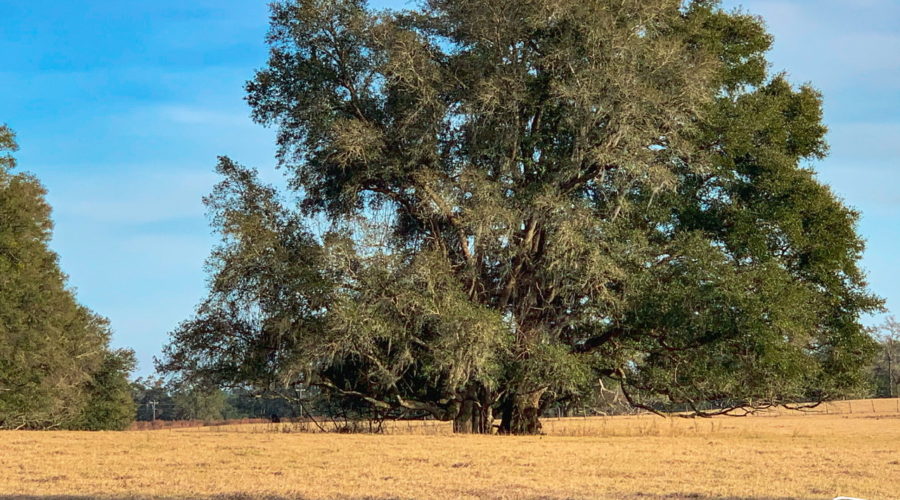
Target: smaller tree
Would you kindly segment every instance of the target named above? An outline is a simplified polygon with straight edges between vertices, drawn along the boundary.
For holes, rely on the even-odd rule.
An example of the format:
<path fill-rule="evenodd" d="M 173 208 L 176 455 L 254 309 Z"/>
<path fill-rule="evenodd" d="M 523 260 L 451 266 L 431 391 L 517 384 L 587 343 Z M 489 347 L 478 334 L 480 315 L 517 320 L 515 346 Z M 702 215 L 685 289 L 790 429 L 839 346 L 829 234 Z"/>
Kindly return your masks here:
<path fill-rule="evenodd" d="M 193 387 L 183 387 L 172 395 L 175 407 L 175 419 L 180 420 L 199 420 L 208 421 L 223 420 L 230 413 L 225 393 L 217 388 Z"/>
<path fill-rule="evenodd" d="M 107 352 L 104 360 L 100 368 L 87 385 L 88 399 L 80 417 L 74 427 L 85 430 L 124 430 L 136 419 L 136 405 L 131 393 L 131 385 L 126 375 L 134 370 L 136 362 L 133 351 L 129 349 L 120 349 Z"/>

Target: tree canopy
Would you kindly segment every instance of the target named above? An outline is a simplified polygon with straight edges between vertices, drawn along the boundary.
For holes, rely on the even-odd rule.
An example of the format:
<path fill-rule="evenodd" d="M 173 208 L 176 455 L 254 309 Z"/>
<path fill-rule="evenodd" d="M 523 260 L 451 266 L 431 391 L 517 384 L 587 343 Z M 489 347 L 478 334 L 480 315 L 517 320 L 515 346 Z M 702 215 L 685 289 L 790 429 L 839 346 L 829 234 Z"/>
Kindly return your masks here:
<path fill-rule="evenodd" d="M 126 376 L 134 366 L 133 354 L 128 350 L 113 351 L 108 348 L 110 332 L 107 320 L 80 305 L 66 283 L 67 278 L 59 268 L 57 255 L 48 248 L 52 227 L 45 189 L 34 176 L 24 173 L 13 173 L 17 163 L 12 155 L 17 149 L 15 136 L 7 126 L 0 126 L 0 266 L 0 428 L 78 428 L 95 429 L 122 428 L 133 420 L 134 409 Z"/>
<path fill-rule="evenodd" d="M 757 17 L 722 10 L 715 1 L 643 0 L 428 0 L 409 11 L 374 11 L 360 0 L 299 0 L 272 4 L 269 62 L 246 86 L 255 121 L 278 130 L 279 164 L 289 177 L 291 190 L 284 194 L 258 181 L 255 171 L 222 157 L 217 170 L 225 177 L 206 201 L 223 242 L 209 259 L 210 293 L 195 315 L 175 331 L 160 368 L 194 380 L 260 387 L 303 386 L 386 413 L 427 414 L 453 422 L 459 432 L 490 432 L 495 415 L 502 433 L 538 433 L 540 412 L 552 403 L 583 398 L 602 380 L 616 384 L 630 403 L 641 408 L 686 410 L 695 415 L 734 414 L 774 405 L 834 398 L 860 389 L 875 346 L 858 321 L 861 314 L 880 308 L 857 264 L 864 246 L 855 229 L 858 216 L 817 179 L 809 163 L 827 155 L 820 94 L 810 86 L 794 87 L 783 74 L 770 74 L 765 56 L 772 40 Z"/>

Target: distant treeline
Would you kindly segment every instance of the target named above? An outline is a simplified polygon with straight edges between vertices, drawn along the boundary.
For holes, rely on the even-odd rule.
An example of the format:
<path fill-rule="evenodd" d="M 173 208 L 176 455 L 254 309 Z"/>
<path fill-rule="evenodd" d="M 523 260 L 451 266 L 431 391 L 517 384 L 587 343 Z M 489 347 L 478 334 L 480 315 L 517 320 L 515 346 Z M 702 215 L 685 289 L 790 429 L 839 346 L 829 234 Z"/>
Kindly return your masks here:
<path fill-rule="evenodd" d="M 877 341 L 880 349 L 872 369 L 873 391 L 872 395 L 879 398 L 892 397 L 900 397 L 900 347 L 900 323 L 892 316 L 886 319 L 881 325 L 872 328 L 868 331 Z"/>
<path fill-rule="evenodd" d="M 214 421 L 240 419 L 274 418 L 278 419 L 298 416 L 298 411 L 290 402 L 283 398 L 266 396 L 244 389 L 230 389 L 226 390 L 215 388 L 175 387 L 165 384 L 162 380 L 152 377 L 137 379 L 132 385 L 132 392 L 136 410 L 136 421 L 167 420 L 187 420 Z"/>

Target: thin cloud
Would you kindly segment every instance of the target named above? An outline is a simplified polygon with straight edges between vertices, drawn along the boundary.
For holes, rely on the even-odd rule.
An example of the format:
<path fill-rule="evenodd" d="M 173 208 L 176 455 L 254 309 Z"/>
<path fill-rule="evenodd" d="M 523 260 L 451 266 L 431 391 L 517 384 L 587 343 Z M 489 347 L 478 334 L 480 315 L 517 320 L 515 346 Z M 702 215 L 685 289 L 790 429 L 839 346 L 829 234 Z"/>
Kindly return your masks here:
<path fill-rule="evenodd" d="M 214 173 L 209 171 L 163 169 L 158 165 L 122 166 L 117 172 L 101 171 L 85 176 L 83 172 L 63 179 L 55 179 L 48 183 L 50 201 L 57 211 L 67 219 L 73 219 L 81 223 L 126 224 L 139 224 L 185 218 L 205 216 L 201 198 L 211 190 L 217 179 Z"/>
<path fill-rule="evenodd" d="M 811 81 L 820 88 L 835 90 L 851 86 L 868 85 L 896 88 L 900 87 L 900 36 L 896 20 L 900 17 L 900 6 L 895 2 L 859 2 L 829 1 L 825 2 L 777 1 L 743 2 L 727 1 L 729 7 L 742 6 L 743 10 L 762 17 L 772 33 L 776 34 L 773 51 L 773 71 L 787 70 L 798 81 Z"/>
<path fill-rule="evenodd" d="M 212 108 L 205 108 L 187 105 L 165 105 L 157 107 L 157 112 L 163 120 L 167 120 L 177 124 L 194 125 L 241 127 L 247 127 L 252 126 L 248 111 L 241 111 L 227 112 Z"/>

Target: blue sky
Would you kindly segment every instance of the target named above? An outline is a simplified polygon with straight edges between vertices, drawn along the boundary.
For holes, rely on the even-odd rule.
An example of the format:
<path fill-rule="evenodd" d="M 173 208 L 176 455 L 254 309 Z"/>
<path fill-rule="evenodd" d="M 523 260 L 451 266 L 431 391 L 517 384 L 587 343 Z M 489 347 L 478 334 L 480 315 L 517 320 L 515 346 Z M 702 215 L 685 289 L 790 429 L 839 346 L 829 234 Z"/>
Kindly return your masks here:
<path fill-rule="evenodd" d="M 217 180 L 212 169 L 219 154 L 259 168 L 265 177 L 275 181 L 273 133 L 250 122 L 241 86 L 265 61 L 266 1 L 245 0 L 0 0 L 0 119 L 18 132 L 20 167 L 38 175 L 48 189 L 56 224 L 53 246 L 81 302 L 112 320 L 115 346 L 129 346 L 138 352 L 140 376 L 152 373 L 152 361 L 177 323 L 189 317 L 205 290 L 204 260 L 213 244 L 201 200 Z M 809 81 L 824 92 L 832 152 L 829 158 L 815 165 L 822 179 L 850 205 L 864 212 L 859 232 L 869 241 L 864 261 L 874 291 L 887 299 L 889 308 L 900 313 L 900 270 L 896 255 L 900 249 L 900 131 L 900 3 L 896 0 L 831 0 L 729 1 L 724 3 L 763 16 L 777 40 L 770 58 L 774 71 L 786 70 L 796 84 Z M 406 1 L 381 0 L 375 6 L 403 7 Z"/>

